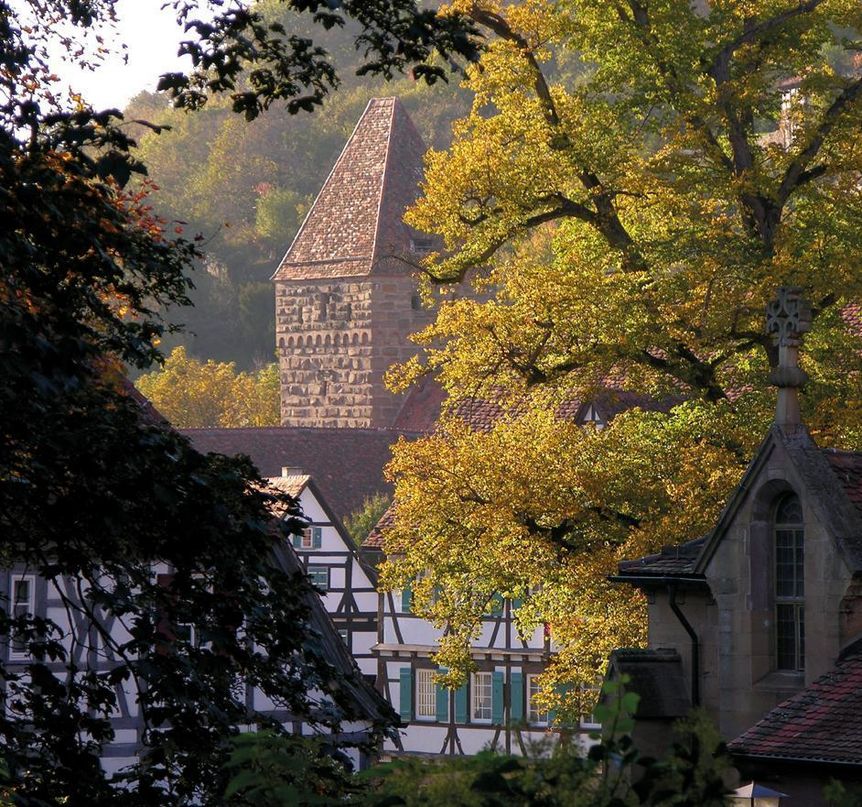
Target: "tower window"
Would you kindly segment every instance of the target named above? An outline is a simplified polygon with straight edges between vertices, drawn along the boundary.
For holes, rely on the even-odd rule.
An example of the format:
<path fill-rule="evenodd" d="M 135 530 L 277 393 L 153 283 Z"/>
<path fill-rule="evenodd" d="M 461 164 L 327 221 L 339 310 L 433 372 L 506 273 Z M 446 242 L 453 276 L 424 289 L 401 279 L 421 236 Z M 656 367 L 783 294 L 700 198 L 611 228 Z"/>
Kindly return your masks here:
<path fill-rule="evenodd" d="M 328 307 L 330 300 L 330 293 L 320 293 L 318 296 L 318 319 L 321 321 L 326 321 L 328 317 Z"/>
<path fill-rule="evenodd" d="M 791 493 L 781 497 L 776 504 L 774 522 L 775 631 L 776 669 L 800 671 L 804 670 L 804 533 L 801 504 L 797 496 Z"/>
<path fill-rule="evenodd" d="M 421 301 L 421 296 L 417 293 L 413 293 L 411 296 L 411 310 L 420 310 L 422 306 Z"/>

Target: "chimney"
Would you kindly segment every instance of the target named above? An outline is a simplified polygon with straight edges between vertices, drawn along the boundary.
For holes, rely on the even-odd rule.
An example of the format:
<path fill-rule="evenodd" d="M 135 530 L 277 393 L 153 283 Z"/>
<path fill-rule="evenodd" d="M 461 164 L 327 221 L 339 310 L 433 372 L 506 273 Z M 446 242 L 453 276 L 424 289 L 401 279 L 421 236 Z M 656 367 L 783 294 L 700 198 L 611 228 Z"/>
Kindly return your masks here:
<path fill-rule="evenodd" d="M 802 343 L 802 335 L 811 328 L 811 305 L 802 298 L 802 290 L 797 287 L 779 287 L 776 299 L 767 304 L 767 333 L 771 335 L 779 350 L 778 364 L 770 374 L 769 382 L 778 388 L 775 423 L 781 427 L 790 431 L 801 425 L 801 418 L 798 392 L 808 380 L 807 374 L 798 366 L 799 348 Z"/>
<path fill-rule="evenodd" d="M 281 473 L 281 477 L 296 476 L 301 476 L 305 475 L 304 470 L 300 467 L 286 466 L 282 466 Z"/>

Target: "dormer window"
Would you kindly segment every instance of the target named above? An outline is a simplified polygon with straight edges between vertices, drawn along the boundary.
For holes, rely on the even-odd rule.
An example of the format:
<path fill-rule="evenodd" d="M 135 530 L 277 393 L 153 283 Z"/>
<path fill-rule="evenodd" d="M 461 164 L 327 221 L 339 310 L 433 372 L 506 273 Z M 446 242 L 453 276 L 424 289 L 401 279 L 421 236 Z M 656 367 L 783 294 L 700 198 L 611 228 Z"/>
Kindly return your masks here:
<path fill-rule="evenodd" d="M 591 425 L 598 429 L 602 429 L 606 425 L 604 420 L 593 404 L 588 404 L 583 410 L 580 415 L 579 420 L 580 425 Z"/>
<path fill-rule="evenodd" d="M 801 503 L 795 494 L 789 493 L 781 497 L 776 504 L 774 518 L 775 633 L 776 668 L 780 670 L 804 671 L 804 532 Z"/>
<path fill-rule="evenodd" d="M 419 254 L 427 254 L 434 250 L 434 242 L 432 237 L 417 236 L 411 237 L 410 244 L 410 249 L 412 253 Z"/>

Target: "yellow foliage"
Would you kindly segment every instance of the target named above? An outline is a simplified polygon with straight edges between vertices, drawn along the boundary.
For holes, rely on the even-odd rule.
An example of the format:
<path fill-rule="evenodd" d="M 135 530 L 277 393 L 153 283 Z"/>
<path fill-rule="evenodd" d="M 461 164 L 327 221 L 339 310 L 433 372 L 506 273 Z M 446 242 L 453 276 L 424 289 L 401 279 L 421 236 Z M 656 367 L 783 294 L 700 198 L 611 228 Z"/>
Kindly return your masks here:
<path fill-rule="evenodd" d="M 142 376 L 135 382 L 138 388 L 173 425 L 182 428 L 271 426 L 279 424 L 279 378 L 277 365 L 270 364 L 253 373 L 237 372 L 233 363 L 221 363 L 210 360 L 204 362 L 188 357 L 184 347 L 176 347 L 160 369 Z"/>
<path fill-rule="evenodd" d="M 862 28 L 862 7 L 857 1 L 830 0 L 786 14 L 787 2 L 723 0 L 704 10 L 686 0 L 660 2 L 457 2 L 452 7 L 469 13 L 489 33 L 489 48 L 465 81 L 476 97 L 471 113 L 456 124 L 452 146 L 427 155 L 424 194 L 409 214 L 409 224 L 445 239 L 446 253 L 428 258 L 426 270 L 441 283 L 468 278 L 479 297 L 441 302 L 436 321 L 418 337 L 427 359 L 391 371 L 392 385 L 403 387 L 423 373 L 434 372 L 450 396 L 450 413 L 436 435 L 398 447 L 390 470 L 396 482 L 396 524 L 386 543 L 392 559 L 383 570 L 383 584 L 397 586 L 422 574 L 414 589 L 417 606 L 448 631 L 438 658 L 456 683 L 470 666 L 468 648 L 492 592 L 526 599 L 519 616 L 525 630 L 547 622 L 559 656 L 546 678 L 593 683 L 612 647 L 643 641 L 644 604 L 637 596 L 606 581 L 619 562 L 700 535 L 711 526 L 770 422 L 774 396 L 766 381 L 777 355 L 762 325 L 765 306 L 779 285 L 799 284 L 814 305 L 814 322 L 802 359 L 811 378 L 803 402 L 806 420 L 820 443 L 862 446 L 862 393 L 859 382 L 860 338 L 841 317 L 845 303 L 862 299 L 862 137 L 862 77 L 835 68 L 835 53 L 849 63 L 853 50 L 838 31 Z M 652 397 L 652 406 L 620 414 L 603 430 L 574 427 L 554 415 L 562 402 L 591 401 L 605 387 Z M 471 397 L 494 398 L 513 413 L 489 432 L 472 431 L 455 417 L 459 403 Z M 783 78 L 801 79 L 797 105 L 787 112 L 793 128 L 778 131 Z"/>

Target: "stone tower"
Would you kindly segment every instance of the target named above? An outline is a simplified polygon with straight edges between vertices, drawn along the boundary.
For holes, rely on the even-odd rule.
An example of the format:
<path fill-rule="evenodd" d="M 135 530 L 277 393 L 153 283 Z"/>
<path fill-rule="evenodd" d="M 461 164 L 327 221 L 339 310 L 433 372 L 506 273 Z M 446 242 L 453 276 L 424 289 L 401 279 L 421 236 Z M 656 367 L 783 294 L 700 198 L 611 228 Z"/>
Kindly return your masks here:
<path fill-rule="evenodd" d="M 417 350 L 407 337 L 430 320 L 430 313 L 420 305 L 413 276 L 414 267 L 435 242 L 401 222 L 405 210 L 417 197 L 425 149 L 422 139 L 397 98 L 371 99 L 274 276 L 276 301 L 276 335 L 281 381 L 281 420 L 283 425 L 326 427 L 384 427 L 392 424 L 402 401 L 387 391 L 382 378 L 390 364 L 407 358 Z"/>

